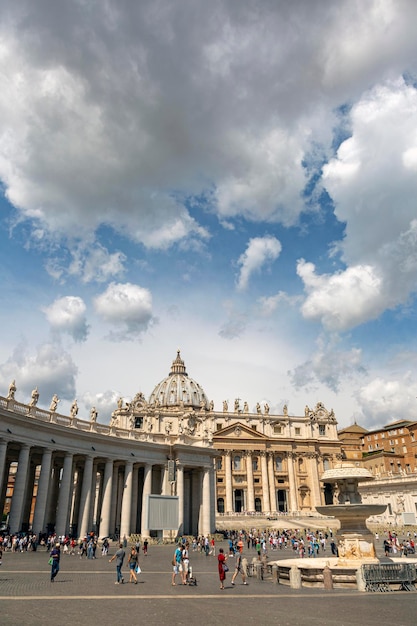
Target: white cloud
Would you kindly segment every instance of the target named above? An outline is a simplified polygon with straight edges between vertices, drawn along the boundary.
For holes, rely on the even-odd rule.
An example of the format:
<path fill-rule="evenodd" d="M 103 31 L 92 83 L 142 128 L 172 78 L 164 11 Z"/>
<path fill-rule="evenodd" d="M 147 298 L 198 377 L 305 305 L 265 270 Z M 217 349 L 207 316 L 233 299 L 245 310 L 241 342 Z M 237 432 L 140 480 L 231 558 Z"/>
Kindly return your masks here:
<path fill-rule="evenodd" d="M 317 341 L 316 350 L 309 359 L 300 365 L 297 365 L 293 370 L 288 373 L 295 388 L 316 389 L 323 385 L 334 392 L 337 393 L 342 385 L 349 381 L 351 386 L 359 376 L 363 377 L 365 369 L 362 363 L 362 352 L 359 348 L 344 349 L 339 346 L 339 339 L 337 335 L 333 335 L 329 338 L 319 337 Z"/>
<path fill-rule="evenodd" d="M 111 331 L 111 338 L 121 340 L 135 340 L 139 335 L 147 330 L 154 320 L 152 312 L 152 296 L 150 291 L 137 285 L 129 283 L 111 283 L 103 293 L 95 298 L 94 303 L 96 311 L 105 321 L 113 326 L 116 330 Z"/>
<path fill-rule="evenodd" d="M 231 1 L 185 3 L 163 0 L 155 6 L 110 1 L 93 12 L 84 4 L 69 4 L 61 12 L 50 11 L 48 2 L 41 5 L 22 0 L 18 3 L 2 3 L 0 62 L 3 79 L 0 100 L 0 175 L 8 198 L 18 210 L 18 218 L 33 220 L 39 234 L 51 232 L 87 237 L 104 224 L 147 247 L 164 249 L 185 238 L 205 238 L 207 234 L 181 198 L 211 190 L 214 210 L 223 222 L 233 228 L 231 217 L 295 224 L 303 209 L 302 193 L 307 180 L 303 160 L 317 142 L 329 150 L 334 109 L 347 101 L 354 101 L 367 85 L 399 75 L 417 55 L 417 45 L 413 27 L 416 15 L 415 2 L 372 1 L 365 11 L 359 3 L 340 2 L 336 12 L 323 2 L 266 4 L 259 13 L 250 2 L 241 1 L 239 13 Z M 414 162 L 410 150 L 404 159 Z"/>
<path fill-rule="evenodd" d="M 298 263 L 297 272 L 304 282 L 307 295 L 302 311 L 306 318 L 319 320 L 329 330 L 346 330 L 377 317 L 387 309 L 393 309 L 400 304 L 404 304 L 417 287 L 417 227 L 415 201 L 417 194 L 417 180 L 414 169 L 414 158 L 417 148 L 415 125 L 417 114 L 417 89 L 399 80 L 375 87 L 364 94 L 359 102 L 353 106 L 350 114 L 351 136 L 340 145 L 336 157 L 323 167 L 323 182 L 335 204 L 335 215 L 346 224 L 344 240 L 335 244 L 348 268 L 332 274 L 318 275 L 313 264 L 302 261 Z"/>
<path fill-rule="evenodd" d="M 358 389 L 357 396 L 358 403 L 361 409 L 361 423 L 369 429 L 383 426 L 396 420 L 406 419 L 415 421 L 416 402 L 417 392 L 417 384 L 413 373 L 407 372 L 400 378 L 389 378 L 381 376 L 376 377 Z"/>
<path fill-rule="evenodd" d="M 117 409 L 117 402 L 121 394 L 117 391 L 113 390 L 107 390 L 107 391 L 94 394 L 90 392 L 84 393 L 80 401 L 84 407 L 85 411 L 85 415 L 82 415 L 80 410 L 80 418 L 88 421 L 90 418 L 90 411 L 93 406 L 98 412 L 97 419 L 98 422 L 107 424 L 109 423 L 112 412 Z"/>
<path fill-rule="evenodd" d="M 288 306 L 292 307 L 297 305 L 300 302 L 301 298 L 300 296 L 289 296 L 286 292 L 280 291 L 278 293 L 272 296 L 259 298 L 258 302 L 260 306 L 260 310 L 261 314 L 265 316 L 269 316 L 278 308 L 282 306 L 288 307 Z"/>
<path fill-rule="evenodd" d="M 84 302 L 80 297 L 72 296 L 66 296 L 56 300 L 48 307 L 44 309 L 45 314 L 51 326 L 52 330 L 62 333 L 67 333 L 72 336 L 75 341 L 86 341 L 88 333 L 88 327 L 86 317 L 86 307 Z"/>
<path fill-rule="evenodd" d="M 265 265 L 270 264 L 278 258 L 282 248 L 281 243 L 274 236 L 267 236 L 263 237 L 258 237 L 250 239 L 245 252 L 238 258 L 238 263 L 241 267 L 237 283 L 237 290 L 244 290 L 248 287 L 249 280 L 252 274 L 261 270 Z"/>
<path fill-rule="evenodd" d="M 289 225 L 296 223 L 300 214 L 304 208 L 301 192 L 307 181 L 307 176 L 302 164 L 304 152 L 309 143 L 304 136 L 291 136 L 287 130 L 274 128 L 263 137 L 249 135 L 242 131 L 239 136 L 232 137 L 231 142 L 239 156 L 234 169 L 231 163 L 228 174 L 219 180 L 215 193 L 218 213 L 221 219 L 242 215 L 249 220 L 279 222 Z"/>
<path fill-rule="evenodd" d="M 65 351 L 59 341 L 42 343 L 34 354 L 30 354 L 25 343 L 18 346 L 8 360 L 0 366 L 0 377 L 3 387 L 7 388 L 11 380 L 15 378 L 17 389 L 16 398 L 19 402 L 28 403 L 33 386 L 37 386 L 40 394 L 39 403 L 41 407 L 49 408 L 52 395 L 57 394 L 59 398 L 69 400 L 73 398 L 75 391 L 75 383 L 78 370 L 74 363 L 70 354 Z"/>
<path fill-rule="evenodd" d="M 327 330 L 334 331 L 345 330 L 378 316 L 386 306 L 386 300 L 383 291 L 384 286 L 382 280 L 371 266 L 354 266 L 333 275 L 316 275 L 314 264 L 300 260 L 297 264 L 297 273 L 303 281 L 308 296 L 302 306 L 302 313 L 305 318 L 320 321 Z"/>
<path fill-rule="evenodd" d="M 88 247 L 81 245 L 71 250 L 72 260 L 68 269 L 68 274 L 81 277 L 82 282 L 87 283 L 94 281 L 99 282 L 105 282 L 111 278 L 119 276 L 123 273 L 126 256 L 120 252 L 110 253 L 102 246 L 96 242 L 91 242 Z"/>

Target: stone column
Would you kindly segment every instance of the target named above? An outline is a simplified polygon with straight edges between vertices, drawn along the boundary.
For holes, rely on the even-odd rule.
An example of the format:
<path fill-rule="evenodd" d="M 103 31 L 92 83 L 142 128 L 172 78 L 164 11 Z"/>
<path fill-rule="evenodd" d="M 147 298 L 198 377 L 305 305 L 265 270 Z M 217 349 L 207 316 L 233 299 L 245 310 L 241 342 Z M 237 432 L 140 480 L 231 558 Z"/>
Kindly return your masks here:
<path fill-rule="evenodd" d="M 210 475 L 210 468 L 203 468 L 202 510 L 202 520 L 201 529 L 199 529 L 199 533 L 207 536 L 211 531 L 210 520 L 211 504 Z"/>
<path fill-rule="evenodd" d="M 119 473 L 119 464 L 113 464 L 112 489 L 111 497 L 110 516 L 110 530 L 109 534 L 112 534 L 116 532 L 116 527 L 118 526 L 117 511 L 117 505 L 119 489 L 118 477 Z"/>
<path fill-rule="evenodd" d="M 97 486 L 98 463 L 97 459 L 93 461 L 93 466 L 91 482 L 91 487 L 90 494 L 91 492 L 90 503 L 89 518 L 90 522 L 90 526 L 89 530 L 94 530 L 95 533 L 99 529 L 94 525 L 97 521 L 97 515 L 96 517 L 98 501 Z"/>
<path fill-rule="evenodd" d="M 0 499 L 1 501 L 1 496 L 3 489 L 3 485 L 6 480 L 7 483 L 7 478 L 5 477 L 6 461 L 7 448 L 8 442 L 2 439 L 0 442 Z M 0 510 L 0 516 L 3 512 L 3 510 Z"/>
<path fill-rule="evenodd" d="M 267 466 L 266 451 L 262 450 L 260 454 L 261 458 L 261 466 L 262 482 L 263 504 L 263 512 L 269 512 L 270 510 L 269 490 L 268 475 Z"/>
<path fill-rule="evenodd" d="M 120 537 L 122 539 L 130 537 L 130 521 L 131 513 L 132 491 L 132 480 L 133 464 L 131 461 L 127 461 L 125 465 L 124 486 L 122 497 L 121 522 Z"/>
<path fill-rule="evenodd" d="M 294 469 L 294 452 L 288 452 L 287 455 L 288 470 L 289 484 L 289 512 L 296 512 L 298 509 L 297 498 L 296 483 Z"/>
<path fill-rule="evenodd" d="M 45 526 L 52 525 L 55 527 L 56 517 L 56 507 L 59 496 L 59 478 L 61 469 L 58 464 L 56 458 L 53 457 L 52 464 L 52 469 L 51 473 L 50 478 L 47 501 L 45 519 Z"/>
<path fill-rule="evenodd" d="M 45 532 L 46 528 L 45 524 L 46 510 L 51 473 L 52 451 L 49 449 L 45 449 L 42 456 L 41 468 L 38 485 L 34 516 L 32 527 L 33 527 L 33 532 L 38 535 L 41 532 Z"/>
<path fill-rule="evenodd" d="M 226 503 L 225 511 L 226 513 L 233 512 L 234 509 L 233 504 L 232 472 L 231 466 L 232 460 L 232 455 L 230 450 L 226 450 L 224 457 L 225 466 L 226 482 Z"/>
<path fill-rule="evenodd" d="M 4 476 L 3 481 L 2 489 L 0 493 L 0 513 L 2 514 L 4 510 L 5 506 L 6 497 L 8 482 L 10 471 L 11 459 L 7 457 L 7 453 L 4 467 L 3 476 Z"/>
<path fill-rule="evenodd" d="M 177 470 L 176 485 L 178 500 L 179 507 L 178 526 L 178 534 L 181 535 L 184 531 L 184 469 L 182 463 L 177 463 Z"/>
<path fill-rule="evenodd" d="M 80 502 L 80 509 L 78 529 L 79 538 L 82 538 L 86 536 L 89 530 L 89 526 L 90 522 L 89 518 L 91 498 L 91 490 L 93 466 L 93 457 L 87 456 L 85 460 Z"/>
<path fill-rule="evenodd" d="M 246 455 L 247 482 L 247 498 L 248 496 L 247 505 L 247 509 L 250 513 L 255 511 L 254 482 L 253 475 L 253 469 L 252 452 L 247 450 Z"/>
<path fill-rule="evenodd" d="M 99 532 L 101 537 L 107 537 L 110 533 L 110 520 L 112 488 L 113 468 L 113 461 L 108 459 L 107 458 L 105 465 L 103 484 L 103 496 L 101 512 L 101 519 L 99 527 Z"/>
<path fill-rule="evenodd" d="M 21 528 L 25 498 L 27 481 L 27 474 L 29 463 L 30 447 L 24 443 L 20 450 L 17 471 L 15 479 L 13 494 L 9 519 L 9 525 L 12 533 L 19 532 Z"/>
<path fill-rule="evenodd" d="M 320 484 L 317 465 L 318 453 L 314 452 L 309 455 L 310 475 L 311 479 L 312 499 L 312 506 L 313 510 L 316 506 L 321 506 L 321 495 Z"/>
<path fill-rule="evenodd" d="M 58 504 L 55 530 L 58 536 L 67 534 L 68 530 L 69 509 L 70 503 L 70 497 L 72 489 L 73 475 L 73 457 L 72 453 L 66 453 L 64 460 L 63 471 L 60 487 Z"/>
<path fill-rule="evenodd" d="M 37 467 L 32 456 L 28 468 L 24 502 L 23 507 L 22 526 L 25 525 L 29 526 L 32 507 L 33 501 L 33 496 L 35 480 L 36 469 Z"/>
<path fill-rule="evenodd" d="M 146 464 L 144 468 L 144 479 L 142 501 L 141 533 L 142 538 L 149 537 L 148 518 L 148 497 L 151 493 L 152 483 L 152 464 Z"/>
<path fill-rule="evenodd" d="M 134 466 L 132 476 L 132 500 L 131 509 L 130 530 L 131 534 L 137 532 L 137 525 L 138 503 L 138 474 L 139 470 L 138 466 Z"/>
<path fill-rule="evenodd" d="M 211 527 L 212 529 L 216 528 L 216 521 L 215 523 L 216 517 L 217 507 L 216 484 L 216 475 L 214 463 L 214 459 L 213 458 L 210 473 L 211 499 L 213 505 L 211 508 Z"/>
<path fill-rule="evenodd" d="M 274 454 L 270 451 L 268 454 L 268 474 L 269 478 L 270 498 L 270 508 L 271 512 L 277 512 L 277 506 L 276 499 L 277 501 L 275 486 L 274 458 Z"/>

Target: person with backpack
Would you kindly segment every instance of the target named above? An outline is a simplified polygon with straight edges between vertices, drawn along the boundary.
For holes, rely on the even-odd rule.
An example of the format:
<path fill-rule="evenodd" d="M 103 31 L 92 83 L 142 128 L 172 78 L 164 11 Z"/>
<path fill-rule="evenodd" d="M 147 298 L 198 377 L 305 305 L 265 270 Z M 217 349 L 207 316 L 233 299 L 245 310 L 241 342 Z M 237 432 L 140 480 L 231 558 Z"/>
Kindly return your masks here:
<path fill-rule="evenodd" d="M 176 585 L 175 578 L 176 580 L 176 575 L 179 574 L 181 565 L 182 557 L 182 545 L 183 544 L 179 543 L 174 553 L 172 561 L 172 566 L 173 570 L 172 573 L 172 579 L 171 583 L 173 587 L 174 586 Z"/>

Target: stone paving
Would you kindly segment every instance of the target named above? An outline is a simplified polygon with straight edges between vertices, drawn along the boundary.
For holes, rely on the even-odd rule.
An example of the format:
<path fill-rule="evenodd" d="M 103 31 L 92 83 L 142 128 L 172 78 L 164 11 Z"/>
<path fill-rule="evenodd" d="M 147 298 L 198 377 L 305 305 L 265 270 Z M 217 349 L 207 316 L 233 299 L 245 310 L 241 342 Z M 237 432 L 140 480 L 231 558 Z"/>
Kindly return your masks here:
<path fill-rule="evenodd" d="M 32 553 L 5 553 L 0 571 L 0 626 L 64 626 L 75 625 L 104 626 L 123 623 L 144 623 L 148 626 L 177 625 L 198 626 L 210 626 L 214 624 L 247 624 L 289 626 L 382 626 L 386 624 L 401 626 L 414 626 L 417 622 L 417 592 L 365 593 L 347 590 L 328 591 L 309 589 L 293 590 L 286 586 L 249 578 L 249 585 L 243 586 L 239 577 L 234 588 L 230 583 L 233 566 L 233 557 L 228 562 L 231 571 L 227 575 L 225 591 L 220 591 L 217 570 L 217 559 L 191 551 L 190 558 L 198 583 L 196 587 L 176 585 L 171 587 L 171 562 L 174 546 L 150 546 L 148 556 L 140 559 L 142 570 L 138 584 L 115 585 L 115 563 L 97 553 L 95 560 L 62 555 L 60 572 L 52 585 L 49 578 L 48 554 L 43 550 Z M 293 551 L 272 552 L 270 558 L 293 558 Z M 130 575 L 125 564 L 123 569 L 126 582 Z M 250 561 L 256 551 L 245 551 Z M 227 542 L 220 544 L 227 554 Z M 110 557 L 116 549 L 114 544 L 110 550 Z"/>

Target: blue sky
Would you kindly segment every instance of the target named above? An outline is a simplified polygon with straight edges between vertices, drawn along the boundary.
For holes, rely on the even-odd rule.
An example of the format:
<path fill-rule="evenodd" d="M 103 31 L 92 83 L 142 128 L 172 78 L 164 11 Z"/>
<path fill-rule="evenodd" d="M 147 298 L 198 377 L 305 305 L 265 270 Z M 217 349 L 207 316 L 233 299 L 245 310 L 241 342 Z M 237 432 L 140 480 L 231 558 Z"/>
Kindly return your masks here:
<path fill-rule="evenodd" d="M 0 360 L 0 385 L 5 396 L 10 381 L 16 379 L 18 401 L 27 401 L 35 384 L 40 389 L 40 406 L 48 407 L 53 394 L 60 396 L 59 410 L 65 413 L 76 396 L 82 417 L 95 404 L 101 422 L 107 422 L 120 394 L 128 400 L 140 390 L 147 396 L 167 373 L 179 347 L 189 374 L 199 382 L 219 410 L 224 399 L 268 403 L 272 411 L 299 414 L 319 401 L 335 411 L 340 428 L 356 421 L 369 429 L 399 418 L 416 418 L 417 156 L 417 43 L 414 32 L 417 13 L 415 2 L 388 0 L 330 3 L 318 0 L 288 2 L 160 0 L 150 3 L 23 1 L 15 3 L 0 0 L 0 65 L 2 81 L 0 96 L 0 277 L 2 290 Z"/>

